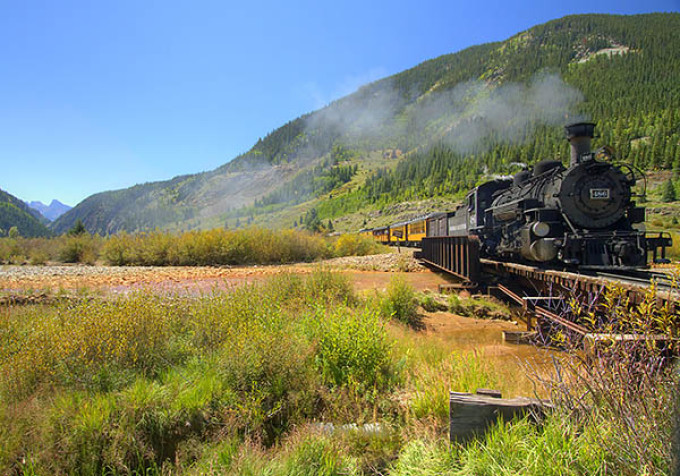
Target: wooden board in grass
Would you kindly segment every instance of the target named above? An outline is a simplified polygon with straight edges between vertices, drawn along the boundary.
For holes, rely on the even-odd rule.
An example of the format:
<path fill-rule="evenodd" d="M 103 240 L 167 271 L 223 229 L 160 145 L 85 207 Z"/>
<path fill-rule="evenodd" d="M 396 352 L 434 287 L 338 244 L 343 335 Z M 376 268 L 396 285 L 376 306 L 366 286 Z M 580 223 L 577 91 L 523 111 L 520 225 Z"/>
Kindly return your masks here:
<path fill-rule="evenodd" d="M 487 389 L 478 389 L 476 394 L 450 391 L 450 440 L 454 442 L 465 442 L 476 436 L 482 436 L 500 417 L 505 421 L 509 421 L 516 417 L 528 415 L 536 421 L 540 420 L 546 411 L 554 407 L 549 401 L 523 397 L 508 399 L 503 399 L 499 391 Z"/>

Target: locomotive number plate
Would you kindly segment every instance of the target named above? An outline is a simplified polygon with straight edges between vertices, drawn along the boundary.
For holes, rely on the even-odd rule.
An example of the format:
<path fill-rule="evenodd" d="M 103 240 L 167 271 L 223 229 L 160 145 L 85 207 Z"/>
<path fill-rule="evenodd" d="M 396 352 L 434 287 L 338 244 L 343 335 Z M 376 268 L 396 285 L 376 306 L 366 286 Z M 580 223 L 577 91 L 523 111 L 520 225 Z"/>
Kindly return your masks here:
<path fill-rule="evenodd" d="M 605 200 L 610 198 L 610 189 L 606 188 L 592 188 L 594 189 L 590 189 L 590 199 L 599 200 Z"/>

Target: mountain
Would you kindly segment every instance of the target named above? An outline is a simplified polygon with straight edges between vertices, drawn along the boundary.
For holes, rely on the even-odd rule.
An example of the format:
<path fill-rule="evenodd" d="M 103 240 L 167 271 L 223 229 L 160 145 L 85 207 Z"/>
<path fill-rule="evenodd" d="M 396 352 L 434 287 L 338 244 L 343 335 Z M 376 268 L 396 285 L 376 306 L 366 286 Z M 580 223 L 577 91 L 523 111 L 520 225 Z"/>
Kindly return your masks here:
<path fill-rule="evenodd" d="M 28 206 L 33 209 L 39 212 L 42 216 L 46 218 L 50 221 L 53 221 L 73 207 L 66 205 L 55 199 L 53 199 L 50 204 L 51 205 L 46 205 L 39 201 L 35 201 L 27 202 Z"/>
<path fill-rule="evenodd" d="M 504 41 L 475 46 L 425 62 L 399 74 L 372 83 L 322 109 L 293 120 L 259 140 L 251 150 L 215 170 L 93 195 L 52 223 L 55 232 L 67 231 L 79 217 L 90 231 L 109 233 L 124 230 L 205 228 L 255 222 L 267 226 L 291 226 L 304 220 L 303 214 L 314 208 L 321 219 L 343 220 L 352 214 L 370 222 L 396 203 L 446 197 L 454 199 L 487 175 L 511 173 L 519 162 L 532 163 L 546 157 L 568 158 L 568 147 L 561 129 L 565 123 L 586 119 L 598 122 L 599 143 L 613 145 L 619 158 L 643 169 L 674 169 L 680 174 L 680 53 L 680 13 L 661 13 L 631 16 L 577 15 L 555 20 L 520 33 Z"/>
<path fill-rule="evenodd" d="M 50 236 L 51 232 L 47 228 L 41 220 L 46 220 L 36 211 L 32 209 L 21 200 L 0 189 L 0 237 L 8 235 L 11 228 L 16 227 L 20 236 L 27 237 L 43 237 Z"/>

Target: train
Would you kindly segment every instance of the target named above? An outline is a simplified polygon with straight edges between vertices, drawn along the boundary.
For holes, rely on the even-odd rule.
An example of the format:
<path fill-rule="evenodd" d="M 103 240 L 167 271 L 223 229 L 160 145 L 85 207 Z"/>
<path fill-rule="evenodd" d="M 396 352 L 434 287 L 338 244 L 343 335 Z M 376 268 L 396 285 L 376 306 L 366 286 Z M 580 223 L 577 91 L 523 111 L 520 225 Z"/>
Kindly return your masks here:
<path fill-rule="evenodd" d="M 611 151 L 608 146 L 593 152 L 591 145 L 596 125 L 590 122 L 580 122 L 565 126 L 565 135 L 570 144 L 571 154 L 569 165 L 565 166 L 561 161 L 549 159 L 537 162 L 531 169 L 527 167 L 512 176 L 494 179 L 479 185 L 468 192 L 462 204 L 453 211 L 436 213 L 384 227 L 360 231 L 385 244 L 423 247 L 424 252 L 433 246 L 423 246 L 425 242 L 450 237 L 462 237 L 474 242 L 478 257 L 566 269 L 623 270 L 647 267 L 651 253 L 654 261 L 665 261 L 665 249 L 673 244 L 668 233 L 648 233 L 644 231 L 645 209 L 636 205 L 634 187 L 644 174 L 630 165 L 614 163 Z"/>

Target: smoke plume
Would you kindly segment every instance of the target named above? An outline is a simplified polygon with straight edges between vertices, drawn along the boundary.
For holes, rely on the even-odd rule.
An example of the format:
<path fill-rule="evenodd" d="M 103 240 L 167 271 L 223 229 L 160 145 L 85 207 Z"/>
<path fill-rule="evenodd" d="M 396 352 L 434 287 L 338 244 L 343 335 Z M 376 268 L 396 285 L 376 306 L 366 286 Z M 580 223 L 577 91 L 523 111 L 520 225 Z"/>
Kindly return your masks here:
<path fill-rule="evenodd" d="M 390 80 L 379 81 L 360 88 L 357 92 L 333 103 L 309 116 L 307 123 L 308 132 L 318 134 L 319 130 L 348 143 L 360 143 L 376 149 L 403 143 L 405 136 L 421 142 L 409 146 L 423 146 L 427 140 L 442 141 L 460 153 L 466 153 L 478 148 L 482 143 L 495 142 L 515 143 L 522 140 L 538 126 L 558 126 L 583 119 L 574 113 L 583 96 L 578 90 L 567 84 L 556 74 L 537 74 L 528 84 L 510 83 L 499 86 L 481 81 L 469 81 L 443 91 L 436 90 L 421 94 L 408 94 L 396 89 Z"/>

